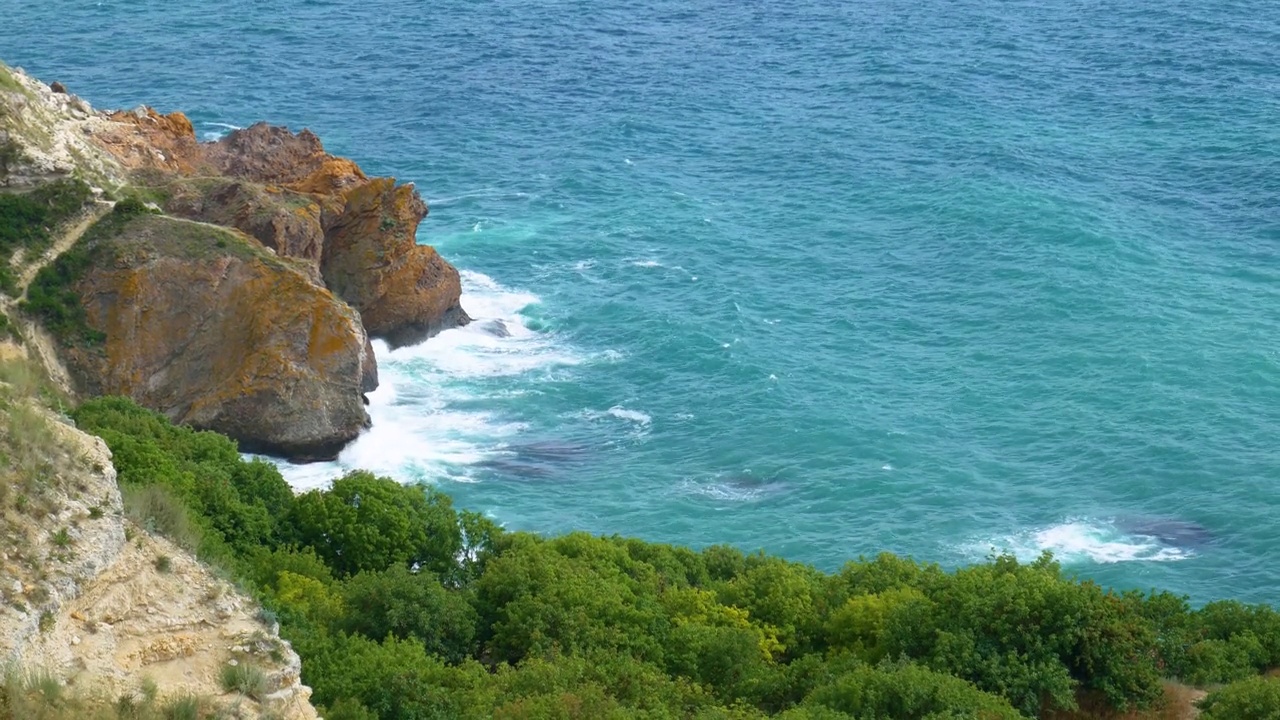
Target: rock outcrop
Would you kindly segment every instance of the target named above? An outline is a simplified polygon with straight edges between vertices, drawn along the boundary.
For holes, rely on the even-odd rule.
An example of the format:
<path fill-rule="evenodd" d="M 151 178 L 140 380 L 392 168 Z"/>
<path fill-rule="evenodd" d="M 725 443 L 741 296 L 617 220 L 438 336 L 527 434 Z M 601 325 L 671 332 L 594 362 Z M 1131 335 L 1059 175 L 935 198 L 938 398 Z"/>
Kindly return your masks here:
<path fill-rule="evenodd" d="M 127 174 L 117 161 L 96 142 L 97 134 L 109 131 L 114 123 L 92 109 L 88 103 L 74 95 L 59 92 L 20 72 L 12 72 L 0 63 L 0 185 L 21 188 L 62 178 L 77 176 L 101 188 L 118 188 L 127 182 Z"/>
<path fill-rule="evenodd" d="M 179 422 L 220 431 L 238 439 L 244 448 L 306 460 L 331 458 L 368 423 L 362 396 L 378 386 L 371 336 L 398 347 L 470 321 L 460 305 L 460 275 L 433 248 L 416 244 L 416 231 L 428 208 L 412 185 L 397 185 L 393 178 L 369 178 L 354 162 L 328 154 L 314 133 L 258 124 L 214 142 L 198 142 L 191 120 L 181 113 L 162 114 L 148 107 L 102 114 L 72 95 L 0 65 L 0 184 L 25 189 L 69 177 L 91 184 L 98 207 L 108 207 L 107 199 L 132 196 L 148 199 L 174 218 L 142 217 L 110 232 L 90 229 L 93 259 L 65 288 L 79 308 L 56 308 L 47 330 L 62 324 L 61 311 L 83 314 L 86 336 L 70 337 L 62 326 L 50 370 L 66 365 L 77 393 L 123 393 Z M 31 277 L 50 257 L 24 267 L 20 291 L 0 295 L 0 306 L 14 312 Z M 27 323 L 28 330 L 44 338 L 43 329 Z M 74 243 L 59 241 L 57 253 Z"/>
<path fill-rule="evenodd" d="M 416 244 L 416 231 L 429 210 L 413 185 L 396 185 L 394 178 L 368 178 L 353 161 L 326 154 L 319 139 L 306 129 L 298 133 L 260 123 L 210 143 L 198 143 L 189 121 L 180 112 L 166 115 L 145 108 L 111 115 L 118 125 L 99 137 L 104 147 L 164 199 L 165 211 L 182 217 L 236 227 L 282 255 L 301 259 L 313 266 L 312 276 L 360 311 L 367 332 L 396 346 L 414 343 L 470 320 L 460 305 L 461 286 L 457 271 L 431 247 Z"/>
<path fill-rule="evenodd" d="M 386 339 L 393 347 L 416 343 L 442 330 L 470 322 L 459 303 L 461 289 L 458 271 L 440 257 L 433 247 L 417 245 L 414 238 L 418 223 L 428 210 L 413 186 L 396 186 L 392 179 L 376 179 L 345 192 L 345 208 L 327 230 L 321 269 L 326 284 L 360 311 L 369 334 Z"/>
<path fill-rule="evenodd" d="M 79 385 L 94 395 L 125 394 L 181 423 L 222 432 L 240 441 L 242 449 L 274 453 L 301 460 L 331 459 L 369 423 L 361 395 L 377 382 L 367 336 L 354 309 L 312 282 L 289 261 L 276 257 L 236 231 L 152 214 L 125 219 L 109 218 L 110 228 L 83 241 L 90 260 L 72 286 L 84 307 L 88 329 L 106 338 L 101 342 L 69 340 L 66 344 L 70 368 Z"/>

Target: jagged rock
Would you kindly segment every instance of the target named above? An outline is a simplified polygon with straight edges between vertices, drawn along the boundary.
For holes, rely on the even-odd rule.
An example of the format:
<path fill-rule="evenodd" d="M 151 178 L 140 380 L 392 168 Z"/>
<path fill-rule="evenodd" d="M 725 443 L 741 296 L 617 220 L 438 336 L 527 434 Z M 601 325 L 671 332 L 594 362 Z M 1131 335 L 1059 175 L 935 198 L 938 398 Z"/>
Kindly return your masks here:
<path fill-rule="evenodd" d="M 97 258 L 75 286 L 94 329 L 107 333 L 104 345 L 64 340 L 56 354 L 43 329 L 29 323 L 46 367 L 70 366 L 82 392 L 126 394 L 180 422 L 219 430 L 239 439 L 246 449 L 271 451 L 298 459 L 330 458 L 368 423 L 363 396 L 377 386 L 376 362 L 369 337 L 381 337 L 398 347 L 470 320 L 460 306 L 459 274 L 433 248 L 416 244 L 416 228 L 428 209 L 416 190 L 387 178 L 369 179 L 353 161 L 328 154 L 315 134 L 258 124 L 211 143 L 199 143 L 190 120 L 180 112 L 164 114 L 146 106 L 110 114 L 98 112 L 78 98 L 0 65 L 10 82 L 0 88 L 0 185 L 29 186 L 68 176 L 81 177 L 109 197 L 139 195 L 175 215 L 240 230 L 246 234 L 222 233 L 212 226 L 147 217 L 129 227 L 146 231 L 147 242 L 94 241 L 112 249 L 107 260 Z M 58 372 L 59 381 L 70 386 L 67 372 Z"/>
<path fill-rule="evenodd" d="M 304 192 L 328 194 L 361 184 L 367 179 L 356 163 L 326 154 L 318 137 L 307 129 L 295 134 L 283 127 L 258 123 L 248 128 L 235 131 L 218 141 L 204 146 L 204 157 L 211 168 L 219 174 L 268 184 L 289 186 Z"/>
<path fill-rule="evenodd" d="M 211 143 L 197 143 L 189 121 L 179 113 L 164 116 L 146 107 L 140 111 L 112 115 L 134 131 L 103 140 L 106 146 L 131 168 L 180 176 L 169 181 L 166 211 L 189 218 L 231 226 L 248 233 L 283 255 L 302 259 L 316 266 L 314 277 L 359 310 L 369 335 L 386 339 L 394 346 L 415 343 L 437 332 L 470 321 L 460 305 L 461 289 L 457 271 L 432 248 L 416 244 L 416 231 L 428 208 L 412 185 L 397 186 L 392 178 L 368 179 L 354 162 L 327 154 L 318 138 L 307 129 L 296 134 L 261 122 Z"/>
<path fill-rule="evenodd" d="M 99 116 L 81 99 L 60 93 L 19 71 L 8 68 L 0 62 L 0 79 L 8 81 L 0 84 L 0 130 L 4 135 L 0 142 L 0 185 L 15 187 L 29 186 L 68 176 L 78 176 L 99 186 L 118 187 L 125 181 L 125 170 L 92 139 L 112 124 Z"/>
<path fill-rule="evenodd" d="M 202 166 L 202 152 L 189 119 L 181 112 L 163 114 L 144 106 L 131 111 L 117 111 L 107 116 L 113 123 L 94 134 L 93 139 L 114 156 L 129 170 L 149 170 L 172 173 L 197 174 Z"/>
<path fill-rule="evenodd" d="M 168 197 L 164 206 L 165 211 L 178 216 L 236 228 L 252 236 L 277 254 L 305 260 L 308 274 L 316 284 L 322 284 L 319 267 L 324 241 L 324 233 L 321 223 L 322 210 L 320 202 L 312 196 L 250 182 L 231 179 L 177 181 L 168 186 Z"/>
<path fill-rule="evenodd" d="M 125 394 L 181 423 L 216 430 L 239 440 L 244 450 L 269 452 L 300 460 L 330 459 L 369 423 L 361 397 L 377 381 L 367 337 L 354 310 L 312 282 L 288 262 L 270 255 L 244 236 L 217 227 L 156 216 L 133 218 L 114 236 L 95 240 L 88 248 L 93 260 L 75 286 L 92 329 L 105 333 L 105 344 L 68 343 L 67 352 L 73 374 L 88 394 Z"/>
<path fill-rule="evenodd" d="M 430 247 L 415 244 L 416 227 L 428 210 L 413 186 L 397 186 L 392 178 L 375 179 L 347 192 L 345 208 L 327 232 L 321 269 L 326 285 L 358 309 L 371 336 L 386 338 L 393 346 L 415 343 L 439 331 L 470 322 L 460 305 L 461 286 L 458 272 Z"/>

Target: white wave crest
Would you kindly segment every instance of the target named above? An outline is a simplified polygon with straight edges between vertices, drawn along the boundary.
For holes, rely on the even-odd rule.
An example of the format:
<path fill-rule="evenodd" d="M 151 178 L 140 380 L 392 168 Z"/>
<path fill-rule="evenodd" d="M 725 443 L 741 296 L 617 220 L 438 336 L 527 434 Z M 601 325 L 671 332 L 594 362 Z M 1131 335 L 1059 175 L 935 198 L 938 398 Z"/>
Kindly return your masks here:
<path fill-rule="evenodd" d="M 643 412 L 629 409 L 619 406 L 613 406 L 606 412 L 613 417 L 635 423 L 643 426 L 647 426 L 651 424 L 652 420 L 651 416 Z"/>
<path fill-rule="evenodd" d="M 1183 560 L 1195 556 L 1191 549 L 1168 545 L 1150 537 L 1126 534 L 1109 522 L 1084 519 L 1070 519 L 1061 523 L 983 542 L 971 543 L 966 549 L 970 557 L 983 557 L 993 552 L 1011 553 L 1021 561 L 1027 562 L 1033 560 L 1046 551 L 1052 552 L 1055 558 L 1065 563 L 1091 562 L 1105 564 L 1125 562 L 1166 562 Z"/>
<path fill-rule="evenodd" d="M 203 140 L 212 141 L 216 141 L 221 139 L 233 131 L 242 129 L 241 127 L 233 124 L 217 122 L 203 122 L 199 124 L 203 127 L 215 128 L 213 129 L 204 131 L 201 136 Z"/>
<path fill-rule="evenodd" d="M 517 375 L 540 369 L 580 364 L 581 358 L 557 344 L 553 336 L 533 330 L 526 323 L 521 311 L 540 302 L 536 294 L 504 288 L 488 276 L 472 271 L 461 271 L 463 290 L 462 304 L 474 320 L 467 326 L 446 331 L 423 343 L 378 354 L 380 369 L 385 361 L 392 367 L 398 364 L 413 366 L 416 374 L 441 376 L 437 380 Z"/>

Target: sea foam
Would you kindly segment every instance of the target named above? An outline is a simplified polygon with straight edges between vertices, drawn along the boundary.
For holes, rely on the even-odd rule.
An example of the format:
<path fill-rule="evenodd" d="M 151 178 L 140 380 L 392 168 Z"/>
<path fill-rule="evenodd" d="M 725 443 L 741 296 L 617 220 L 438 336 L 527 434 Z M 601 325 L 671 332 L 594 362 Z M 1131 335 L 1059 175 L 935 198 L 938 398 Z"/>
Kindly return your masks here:
<path fill-rule="evenodd" d="M 1165 544 L 1149 537 L 1124 533 L 1111 522 L 1092 519 L 1070 519 L 1060 523 L 1019 532 L 1008 536 L 970 543 L 964 549 L 969 558 L 975 560 L 993 553 L 1010 553 L 1023 562 L 1032 561 L 1046 551 L 1052 552 L 1055 558 L 1066 563 L 1092 562 L 1102 564 L 1126 562 L 1166 562 L 1183 560 L 1195 555 L 1192 550 Z"/>
<path fill-rule="evenodd" d="M 464 270 L 462 304 L 474 320 L 471 324 L 443 332 L 421 344 L 391 350 L 385 342 L 374 341 L 381 386 L 368 395 L 372 427 L 346 448 L 335 462 L 296 465 L 279 463 L 285 478 L 297 491 L 324 486 L 349 469 L 366 469 L 402 480 L 471 480 L 470 468 L 491 458 L 503 444 L 526 429 L 522 423 L 501 420 L 491 412 L 470 409 L 477 400 L 513 398 L 510 389 L 485 387 L 485 379 L 526 374 L 581 362 L 577 355 L 557 343 L 553 335 L 532 330 L 521 313 L 540 301 L 536 295 L 504 286 L 482 273 Z"/>

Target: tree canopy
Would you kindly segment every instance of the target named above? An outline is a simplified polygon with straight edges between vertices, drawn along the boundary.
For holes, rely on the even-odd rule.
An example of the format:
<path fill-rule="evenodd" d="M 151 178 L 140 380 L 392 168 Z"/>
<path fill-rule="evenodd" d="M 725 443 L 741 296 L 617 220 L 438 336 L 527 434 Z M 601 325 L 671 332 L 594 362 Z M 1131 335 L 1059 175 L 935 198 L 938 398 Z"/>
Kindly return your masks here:
<path fill-rule="evenodd" d="M 179 533 L 206 558 L 244 579 L 303 657 L 303 677 L 330 718 L 699 718 L 878 719 L 1028 718 L 1075 709 L 1082 697 L 1099 698 L 1113 711 L 1158 706 L 1169 678 L 1196 684 L 1231 683 L 1205 700 L 1205 719 L 1280 718 L 1278 682 L 1258 675 L 1280 664 L 1280 615 L 1270 608 L 1222 600 L 1197 609 L 1169 593 L 1118 593 L 1069 576 L 1048 555 L 1028 564 L 1006 556 L 952 572 L 892 555 L 852 560 L 834 574 L 776 557 L 716 545 L 702 550 L 578 533 L 552 538 L 503 531 L 479 514 L 455 510 L 447 494 L 358 471 L 295 498 L 273 465 L 244 460 L 227 438 L 176 426 L 124 399 L 89 401 L 74 413 L 81 427 L 104 437 L 112 449 L 131 514 L 157 531 Z"/>

